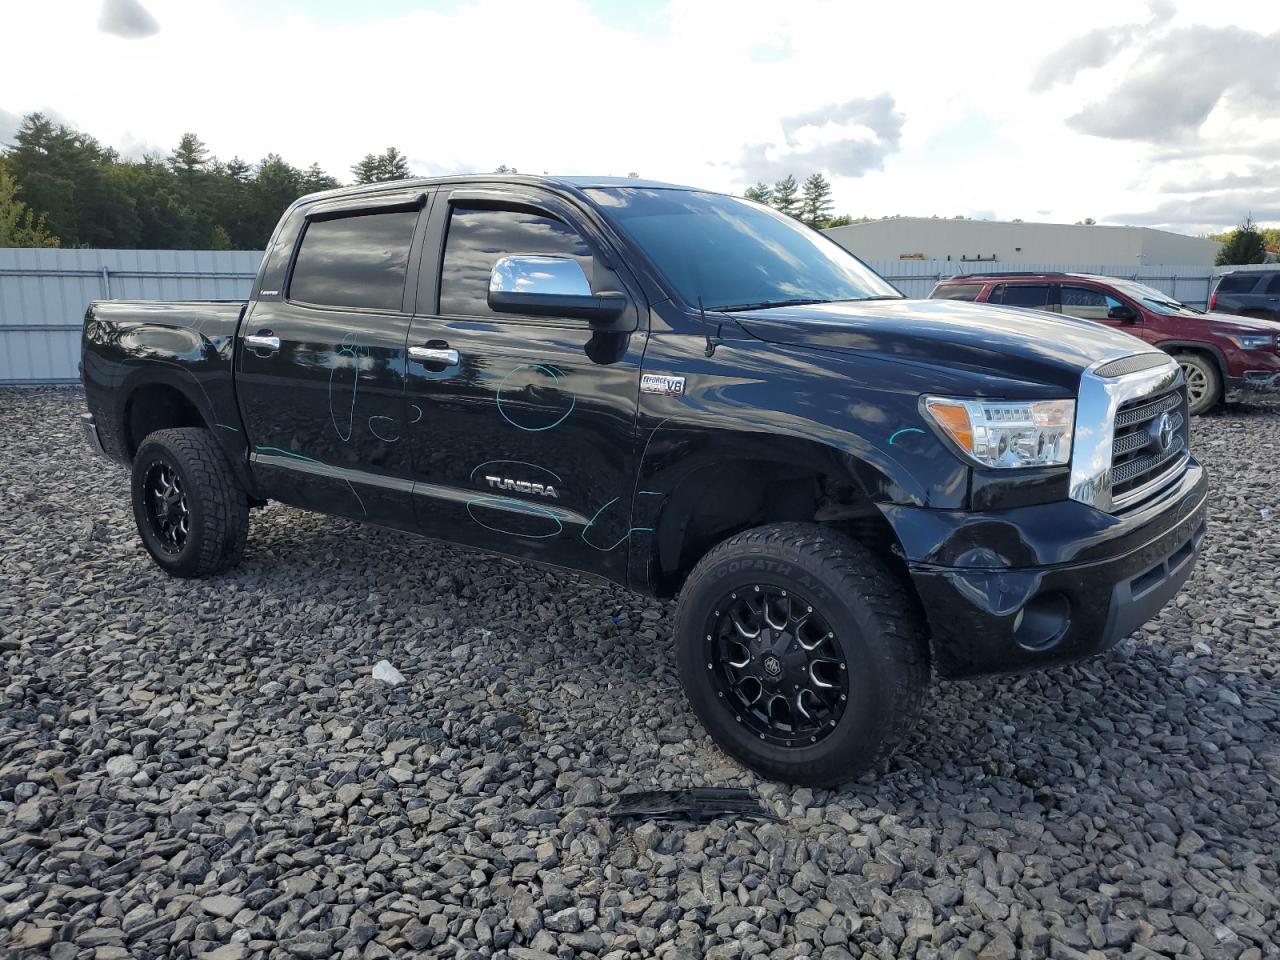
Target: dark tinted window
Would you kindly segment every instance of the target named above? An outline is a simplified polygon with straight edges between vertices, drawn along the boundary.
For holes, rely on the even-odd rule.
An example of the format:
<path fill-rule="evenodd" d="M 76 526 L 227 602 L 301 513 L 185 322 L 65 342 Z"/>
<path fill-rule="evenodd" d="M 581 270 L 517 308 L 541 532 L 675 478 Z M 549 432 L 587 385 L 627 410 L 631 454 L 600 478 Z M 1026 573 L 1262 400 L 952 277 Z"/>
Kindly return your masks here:
<path fill-rule="evenodd" d="M 1000 302 L 1004 305 L 1021 307 L 1042 309 L 1046 307 L 1049 291 L 1048 285 L 1022 285 L 1004 284 L 1003 289 L 1003 295 L 999 301 L 992 298 L 993 302 Z"/>
<path fill-rule="evenodd" d="M 1251 293 L 1257 282 L 1257 274 L 1238 273 L 1224 276 L 1217 287 L 1217 293 Z"/>
<path fill-rule="evenodd" d="M 1269 295 L 1273 295 L 1280 294 L 1280 272 L 1272 275 L 1265 292 Z"/>
<path fill-rule="evenodd" d="M 360 215 L 324 220 L 313 220 L 307 226 L 294 268 L 289 290 L 289 299 L 321 305 L 401 310 L 410 246 L 418 214 L 415 210 Z"/>
<path fill-rule="evenodd" d="M 1120 305 L 1120 301 L 1097 290 L 1089 288 L 1065 285 L 1061 286 L 1061 312 L 1066 315 L 1093 320 L 1105 320 L 1111 307 Z"/>
<path fill-rule="evenodd" d="M 440 310 L 442 314 L 473 316 L 491 315 L 487 300 L 490 273 L 495 262 L 503 256 L 526 255 L 569 257 L 578 260 L 588 278 L 592 276 L 591 253 L 586 243 L 576 231 L 561 221 L 539 213 L 513 208 L 476 208 L 455 205 L 451 213 L 440 282 Z"/>
<path fill-rule="evenodd" d="M 982 290 L 982 284 L 954 284 L 938 286 L 930 295 L 930 299 L 944 299 L 966 301 L 975 301 Z"/>
<path fill-rule="evenodd" d="M 791 218 L 744 199 L 689 190 L 634 188 L 598 188 L 587 191 L 605 215 L 647 255 L 687 305 L 697 306 L 700 298 L 708 310 L 757 304 L 778 304 L 796 300 L 827 301 L 901 297 L 899 292 L 836 243 Z"/>

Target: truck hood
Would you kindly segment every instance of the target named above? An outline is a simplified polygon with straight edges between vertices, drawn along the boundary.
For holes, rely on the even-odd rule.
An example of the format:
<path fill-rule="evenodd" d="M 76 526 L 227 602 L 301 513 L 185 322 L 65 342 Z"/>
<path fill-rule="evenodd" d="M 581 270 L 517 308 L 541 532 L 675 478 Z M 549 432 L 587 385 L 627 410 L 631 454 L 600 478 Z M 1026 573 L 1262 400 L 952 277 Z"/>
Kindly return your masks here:
<path fill-rule="evenodd" d="M 1280 322 L 1220 312 L 1210 312 L 1202 314 L 1193 314 L 1198 319 L 1213 323 L 1213 332 L 1225 334 L 1235 332 L 1247 334 L 1251 333 L 1276 335 L 1280 333 Z"/>
<path fill-rule="evenodd" d="M 1075 395 L 1081 373 L 1093 363 L 1155 350 L 1139 339 L 1094 322 L 1037 311 L 950 300 L 885 300 L 782 307 L 731 314 L 750 335 L 767 342 L 872 355 L 885 359 L 964 369 L 1003 379 L 1060 387 Z"/>

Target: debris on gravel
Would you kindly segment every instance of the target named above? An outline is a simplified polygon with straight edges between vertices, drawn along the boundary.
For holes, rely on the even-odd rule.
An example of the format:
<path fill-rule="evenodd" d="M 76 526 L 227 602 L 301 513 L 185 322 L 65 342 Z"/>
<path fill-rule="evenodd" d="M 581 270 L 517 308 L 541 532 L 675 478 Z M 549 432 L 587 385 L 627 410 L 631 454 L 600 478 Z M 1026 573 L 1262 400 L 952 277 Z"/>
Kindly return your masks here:
<path fill-rule="evenodd" d="M 1212 473 L 1211 527 L 1195 577 L 1158 618 L 1106 656 L 1044 673 L 936 686 L 918 729 L 879 773 L 837 790 L 809 790 L 763 781 L 718 753 L 685 705 L 673 670 L 669 607 L 594 581 L 275 505 L 254 513 L 244 564 L 204 582 L 168 578 L 147 558 L 133 529 L 125 470 L 90 457 L 78 438 L 79 390 L 0 389 L 0 956 L 101 960 L 117 957 L 292 958 L 823 958 L 1272 958 L 1280 956 L 1280 573 L 1280 405 L 1251 400 L 1194 422 L 1194 448 Z M 693 787 L 746 787 L 777 820 L 612 821 L 607 811 L 622 793 Z M 405 682 L 378 679 L 385 661 Z"/>

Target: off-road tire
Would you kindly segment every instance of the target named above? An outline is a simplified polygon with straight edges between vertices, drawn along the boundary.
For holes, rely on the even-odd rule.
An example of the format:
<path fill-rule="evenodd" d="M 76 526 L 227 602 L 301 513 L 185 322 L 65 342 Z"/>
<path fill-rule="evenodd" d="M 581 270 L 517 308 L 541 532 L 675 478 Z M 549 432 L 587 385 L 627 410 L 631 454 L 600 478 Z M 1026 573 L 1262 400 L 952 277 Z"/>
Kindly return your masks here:
<path fill-rule="evenodd" d="M 134 515 L 143 544 L 156 563 L 170 575 L 187 578 L 205 577 L 228 569 L 241 560 L 247 539 L 249 505 L 247 496 L 210 432 L 201 428 L 175 428 L 152 432 L 142 442 L 132 463 L 131 494 Z M 178 552 L 167 551 L 148 517 L 143 485 L 150 470 L 158 463 L 166 464 L 180 479 L 189 515 L 189 528 L 185 541 Z"/>
<path fill-rule="evenodd" d="M 1222 379 L 1218 368 L 1213 360 L 1199 353 L 1183 352 L 1174 355 L 1174 359 L 1182 367 L 1188 387 L 1189 415 L 1196 416 L 1206 413 L 1216 408 L 1222 400 Z M 1203 378 L 1196 381 L 1197 397 L 1193 396 L 1193 378 Z"/>
<path fill-rule="evenodd" d="M 691 704 L 710 736 L 729 754 L 766 777 L 801 785 L 828 786 L 856 777 L 879 764 L 915 726 L 929 685 L 930 669 L 927 635 L 917 601 L 899 577 L 866 547 L 839 532 L 815 524 L 781 523 L 755 528 L 733 536 L 712 549 L 696 566 L 680 593 L 676 618 L 677 662 L 682 685 Z M 837 639 L 848 666 L 848 702 L 832 731 L 812 745 L 777 745 L 763 741 L 740 723 L 708 663 L 706 627 L 716 604 L 729 592 L 766 583 L 792 591 L 820 611 Z"/>

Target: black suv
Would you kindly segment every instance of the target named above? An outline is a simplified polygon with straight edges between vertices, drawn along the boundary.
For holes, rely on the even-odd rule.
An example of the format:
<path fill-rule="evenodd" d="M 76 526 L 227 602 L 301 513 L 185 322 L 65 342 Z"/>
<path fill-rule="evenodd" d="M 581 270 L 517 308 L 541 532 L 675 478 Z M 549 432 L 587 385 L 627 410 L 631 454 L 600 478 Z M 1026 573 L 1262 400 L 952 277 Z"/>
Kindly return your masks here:
<path fill-rule="evenodd" d="M 1222 275 L 1207 304 L 1210 310 L 1275 321 L 1280 321 L 1280 265 L 1274 270 L 1248 271 L 1236 271 Z"/>

